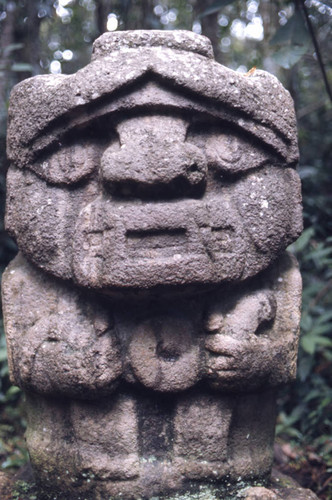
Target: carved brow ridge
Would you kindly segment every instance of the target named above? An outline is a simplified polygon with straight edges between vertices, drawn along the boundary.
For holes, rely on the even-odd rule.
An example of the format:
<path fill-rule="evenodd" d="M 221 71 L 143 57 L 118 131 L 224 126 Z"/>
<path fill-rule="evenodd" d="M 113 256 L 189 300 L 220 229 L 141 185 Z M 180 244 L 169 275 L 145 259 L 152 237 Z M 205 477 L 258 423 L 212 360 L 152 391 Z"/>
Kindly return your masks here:
<path fill-rule="evenodd" d="M 188 102 L 178 103 L 179 102 L 161 104 L 149 103 L 139 104 L 132 109 L 126 100 L 143 83 L 160 83 L 165 91 L 169 89 L 174 93 L 176 87 L 177 95 L 182 98 L 183 90 L 180 86 L 176 85 L 174 81 L 168 80 L 150 70 L 125 87 L 101 96 L 94 100 L 83 104 L 71 109 L 50 121 L 43 129 L 39 131 L 29 143 L 29 147 L 33 146 L 33 151 L 39 154 L 63 137 L 67 133 L 75 128 L 87 126 L 91 122 L 108 114 L 114 116 L 114 124 L 119 121 L 116 115 L 127 109 L 128 113 L 137 113 L 137 111 L 149 112 L 186 111 L 190 113 L 199 112 L 201 116 L 210 117 L 223 123 L 227 123 L 237 130 L 245 131 L 247 136 L 253 138 L 269 149 L 284 162 L 288 158 L 283 149 L 292 141 L 278 130 L 261 123 L 258 119 L 251 117 L 246 113 L 235 109 L 227 104 L 203 96 L 187 88 L 185 97 Z M 281 143 L 279 149 L 271 144 L 272 140 L 277 137 Z M 261 136 L 265 136 L 265 141 Z"/>

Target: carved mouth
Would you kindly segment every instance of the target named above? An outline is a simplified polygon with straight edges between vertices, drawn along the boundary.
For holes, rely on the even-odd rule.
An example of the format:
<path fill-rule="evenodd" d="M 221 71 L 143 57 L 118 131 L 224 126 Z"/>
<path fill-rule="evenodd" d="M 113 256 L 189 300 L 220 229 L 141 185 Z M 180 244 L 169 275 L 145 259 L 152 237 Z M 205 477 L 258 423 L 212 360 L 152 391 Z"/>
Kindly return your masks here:
<path fill-rule="evenodd" d="M 80 224 L 80 229 L 86 225 L 83 247 L 91 257 L 109 254 L 113 261 L 133 260 L 143 261 L 160 259 L 174 263 L 187 258 L 200 258 L 204 257 L 213 262 L 219 259 L 233 258 L 234 249 L 239 245 L 238 236 L 233 225 L 229 220 L 229 210 L 224 210 L 219 200 L 208 204 L 194 201 L 180 202 L 175 204 L 161 203 L 147 206 L 106 204 L 99 200 L 100 204 L 93 205 L 87 218 L 87 224 Z"/>
<path fill-rule="evenodd" d="M 166 228 L 164 229 L 132 230 L 127 230 L 126 235 L 128 257 L 134 257 L 151 258 L 161 256 L 167 257 L 179 255 L 183 252 L 187 253 L 188 237 L 186 228 Z"/>
<path fill-rule="evenodd" d="M 107 203 L 102 199 L 98 199 L 83 211 L 77 224 L 76 255 L 74 266 L 77 281 L 92 286 L 111 286 L 151 288 L 156 285 L 207 283 L 219 282 L 225 279 L 239 279 L 244 267 L 243 243 L 241 232 L 236 230 L 235 217 L 227 201 L 213 198 L 205 200 L 189 200 L 173 203 L 163 202 L 143 205 Z"/>

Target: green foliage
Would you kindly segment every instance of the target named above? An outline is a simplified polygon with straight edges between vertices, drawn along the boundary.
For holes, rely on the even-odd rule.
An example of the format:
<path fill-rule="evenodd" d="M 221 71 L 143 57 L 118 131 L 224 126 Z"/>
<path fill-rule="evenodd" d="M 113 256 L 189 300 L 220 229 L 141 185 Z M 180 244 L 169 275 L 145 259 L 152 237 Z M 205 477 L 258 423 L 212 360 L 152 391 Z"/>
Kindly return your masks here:
<path fill-rule="evenodd" d="M 8 469 L 17 468 L 27 463 L 28 459 L 28 455 L 23 435 L 26 425 L 22 409 L 23 398 L 21 391 L 18 387 L 10 385 L 8 374 L 7 356 L 5 339 L 3 329 L 2 320 L 0 323 L 0 465 L 1 469 Z"/>
<path fill-rule="evenodd" d="M 221 11 L 222 8 L 230 4 L 234 3 L 235 0 L 217 0 L 217 1 L 203 11 L 199 16 L 201 18 Z"/>
<path fill-rule="evenodd" d="M 31 72 L 32 74 L 33 69 L 32 65 L 27 63 L 14 63 L 11 67 L 11 71 L 22 72 Z"/>
<path fill-rule="evenodd" d="M 297 242 L 292 245 L 291 249 L 297 256 L 300 262 L 303 279 L 303 300 L 298 369 L 298 378 L 293 387 L 285 389 L 280 402 L 281 410 L 276 431 L 279 436 L 303 448 L 310 447 L 325 465 L 326 471 L 323 477 L 327 481 L 332 472 L 332 445 L 331 441 L 332 427 L 332 314 L 330 307 L 332 300 L 332 236 L 321 242 L 317 234 L 317 230 L 312 226 L 307 228 Z M 328 481 L 326 487 L 319 485 L 326 496 L 321 498 L 332 499 L 332 487 Z"/>
<path fill-rule="evenodd" d="M 11 500 L 37 500 L 38 498 L 38 493 L 36 487 L 34 483 L 30 483 L 22 480 L 18 480 L 14 485 L 14 487 L 12 493 Z"/>
<path fill-rule="evenodd" d="M 332 176 L 331 172 L 332 160 L 332 151 L 331 147 L 332 127 L 331 118 L 332 106 L 323 87 L 321 74 L 317 62 L 311 57 L 305 56 L 297 65 L 297 72 L 292 73 L 292 89 L 298 116 L 300 156 L 300 174 L 302 180 L 305 230 L 300 238 L 290 247 L 299 260 L 303 279 L 303 300 L 297 382 L 284 392 L 280 402 L 282 411 L 279 416 L 277 430 L 279 435 L 292 440 L 293 444 L 315 454 L 316 460 L 321 460 L 323 472 L 314 485 L 324 499 L 332 499 L 332 446 L 331 442 L 332 428 L 332 316 L 331 308 L 332 300 Z M 323 54 L 324 60 L 328 62 L 326 69 L 330 70 L 331 64 L 328 53 L 331 49 L 331 38 L 326 36 L 327 26 L 331 27 L 331 16 L 322 11 L 314 19 L 314 24 Z"/>
<path fill-rule="evenodd" d="M 310 37 L 305 24 L 304 19 L 300 11 L 296 10 L 292 16 L 287 22 L 286 24 L 281 26 L 270 41 L 272 47 L 276 46 L 280 47 L 275 51 L 274 51 L 272 56 L 276 63 L 286 69 L 290 68 L 296 64 L 308 50 L 310 42 Z"/>
<path fill-rule="evenodd" d="M 307 45 L 284 45 L 277 50 L 273 55 L 273 59 L 274 59 L 276 63 L 283 67 L 283 68 L 288 69 L 295 65 L 302 57 L 307 51 Z"/>
<path fill-rule="evenodd" d="M 4 196 L 7 164 L 4 157 L 5 125 L 9 91 L 14 84 L 32 74 L 49 72 L 53 61 L 59 61 L 61 72 L 72 73 L 87 63 L 91 50 L 91 43 L 104 28 L 108 14 L 116 15 L 119 29 L 147 28 L 166 29 L 185 29 L 206 30 L 217 35 L 214 48 L 219 61 L 233 69 L 245 71 L 254 66 L 265 69 L 276 74 L 290 91 L 295 101 L 299 127 L 300 171 L 303 187 L 305 232 L 291 248 L 299 260 L 303 278 L 303 308 L 297 382 L 293 386 L 284 390 L 281 397 L 277 433 L 299 446 L 310 446 L 326 465 L 326 474 L 332 474 L 332 447 L 330 437 L 332 433 L 332 315 L 331 311 L 332 297 L 332 147 L 332 107 L 324 88 L 321 69 L 318 65 L 311 36 L 308 31 L 301 0 L 284 0 L 279 2 L 227 0 L 133 0 L 124 2 L 103 0 L 70 0 L 60 15 L 59 2 L 52 0 L 13 0 L 9 2 L 0 0 L 0 167 L 0 195 Z M 27 459 L 22 437 L 25 423 L 22 413 L 22 396 L 18 389 L 10 387 L 3 331 L 0 327 L 0 410 L 1 414 L 0 435 L 0 461 L 3 467 L 17 467 Z M 332 0 L 305 1 L 321 52 L 328 78 L 332 81 Z M 0 227 L 0 273 L 15 254 L 16 246 L 5 233 L 2 221 Z M 332 499 L 328 481 L 326 486 L 320 484 L 321 498 Z M 265 32 L 252 37 L 248 34 L 255 24 Z M 0 206 L 0 215 L 3 220 L 4 206 L 3 202 Z M 6 43 L 4 42 L 5 24 L 8 29 Z M 65 56 L 68 49 L 72 54 L 72 59 Z"/>
<path fill-rule="evenodd" d="M 273 37 L 270 42 L 271 45 L 281 45 L 285 44 L 294 45 L 303 45 L 304 42 L 309 40 L 309 35 L 304 23 L 304 19 L 299 10 L 296 10 L 294 14 L 290 18 L 287 22 L 278 29 Z"/>

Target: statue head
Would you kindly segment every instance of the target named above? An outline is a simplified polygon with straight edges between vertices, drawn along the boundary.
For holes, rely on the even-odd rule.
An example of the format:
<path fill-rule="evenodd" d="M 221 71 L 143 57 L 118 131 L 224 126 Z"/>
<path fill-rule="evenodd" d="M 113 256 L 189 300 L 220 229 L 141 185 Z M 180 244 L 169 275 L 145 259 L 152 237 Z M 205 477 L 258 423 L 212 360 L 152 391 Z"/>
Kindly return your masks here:
<path fill-rule="evenodd" d="M 8 180 L 7 226 L 25 255 L 39 267 L 56 276 L 107 293 L 122 291 L 190 289 L 238 282 L 263 271 L 301 232 L 301 214 L 299 180 L 296 172 L 297 152 L 295 120 L 291 97 L 274 76 L 259 70 L 248 76 L 229 70 L 213 60 L 211 45 L 207 39 L 188 32 L 107 32 L 95 42 L 92 62 L 74 75 L 43 75 L 26 80 L 16 87 L 11 98 L 8 144 L 8 155 L 12 164 Z"/>

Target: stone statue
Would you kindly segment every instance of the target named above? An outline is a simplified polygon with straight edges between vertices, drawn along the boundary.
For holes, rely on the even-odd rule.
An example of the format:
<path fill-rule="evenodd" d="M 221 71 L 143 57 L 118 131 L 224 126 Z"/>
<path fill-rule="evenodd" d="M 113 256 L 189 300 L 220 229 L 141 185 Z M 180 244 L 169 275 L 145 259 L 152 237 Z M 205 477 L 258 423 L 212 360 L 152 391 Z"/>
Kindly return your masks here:
<path fill-rule="evenodd" d="M 6 225 L 21 251 L 5 272 L 3 296 L 11 380 L 26 392 L 28 424 L 27 442 L 35 475 L 44 491 L 58 492 L 61 499 L 106 499 L 171 498 L 175 495 L 205 490 L 216 499 L 213 492 L 268 479 L 271 470 L 277 388 L 295 377 L 301 286 L 298 267 L 285 248 L 299 236 L 302 226 L 300 184 L 295 168 L 298 158 L 295 118 L 291 97 L 274 76 L 260 70 L 245 76 L 215 63 L 208 39 L 190 32 L 139 31 L 107 33 L 95 41 L 92 62 L 74 75 L 44 75 L 30 78 L 16 86 L 11 96 L 8 141 L 9 170 Z"/>

